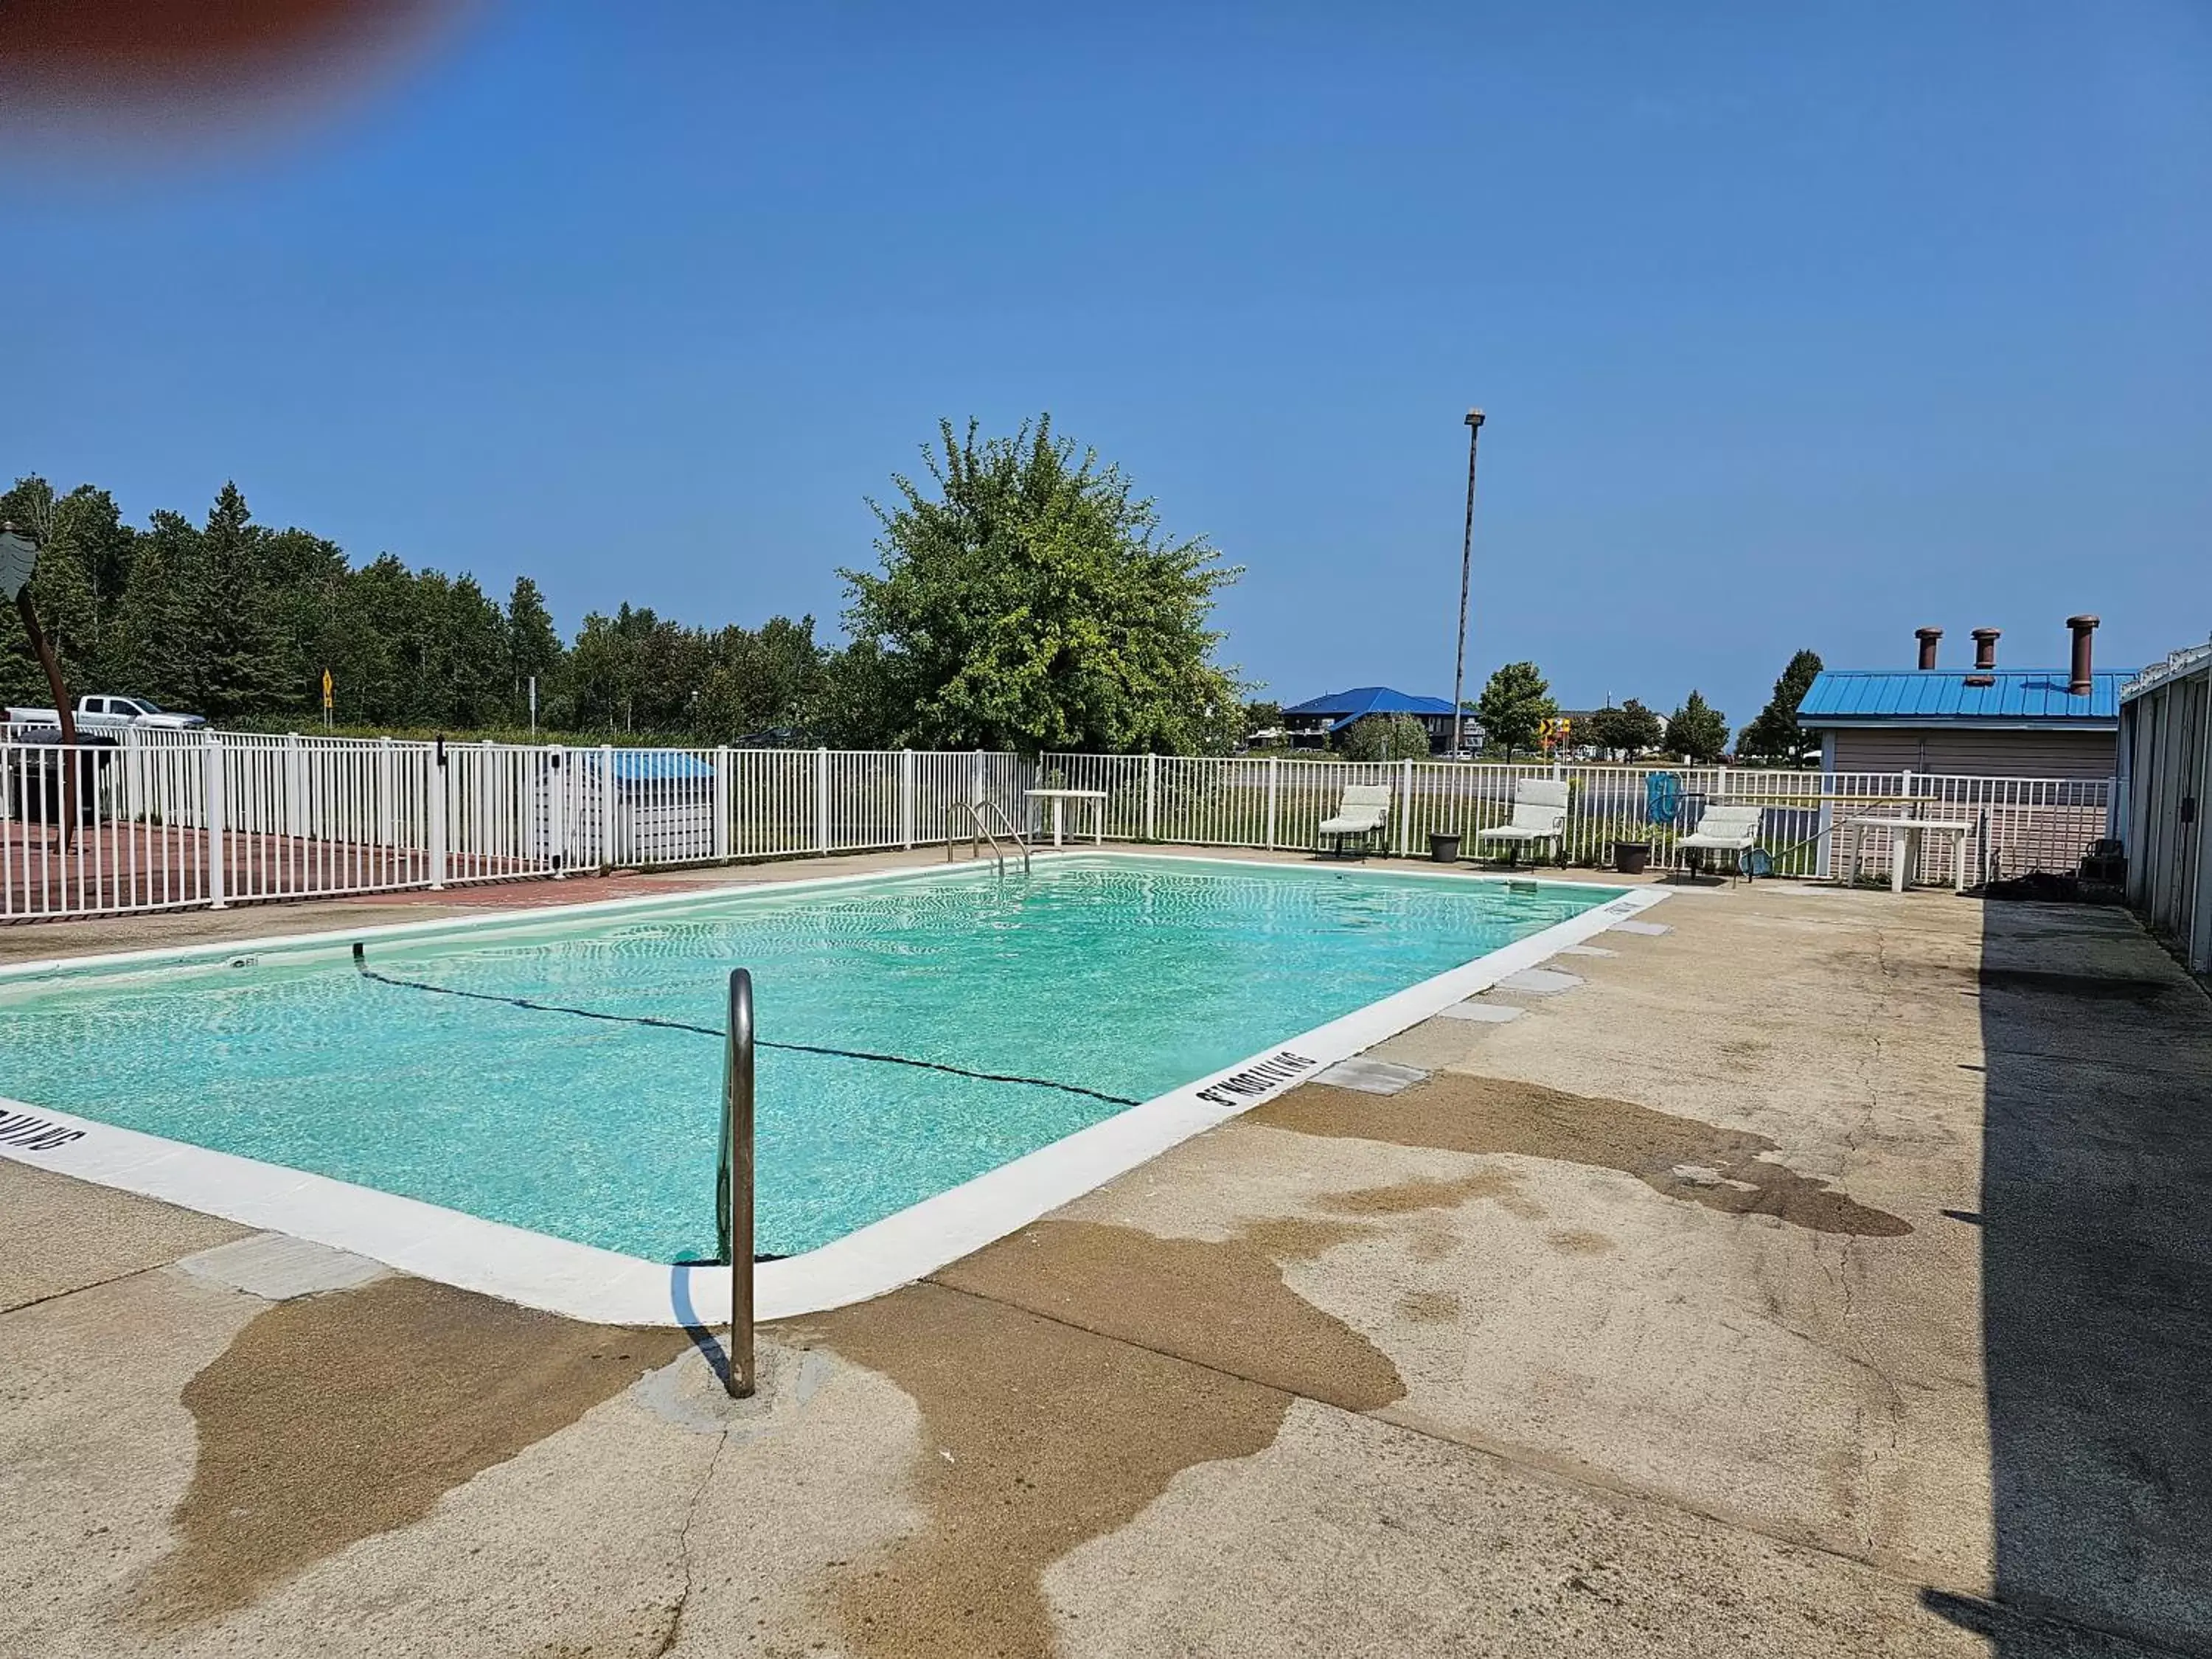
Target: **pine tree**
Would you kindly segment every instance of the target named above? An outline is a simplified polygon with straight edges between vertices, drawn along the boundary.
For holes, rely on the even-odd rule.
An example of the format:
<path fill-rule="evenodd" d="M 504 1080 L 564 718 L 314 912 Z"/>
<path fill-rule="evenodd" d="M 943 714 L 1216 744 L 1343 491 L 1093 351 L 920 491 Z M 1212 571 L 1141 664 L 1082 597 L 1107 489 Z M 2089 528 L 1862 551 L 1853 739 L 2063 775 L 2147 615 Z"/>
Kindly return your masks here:
<path fill-rule="evenodd" d="M 250 510 L 234 483 L 227 482 L 216 500 L 201 535 L 188 588 L 198 674 L 196 702 L 210 719 L 264 713 L 299 700 L 299 689 L 288 686 L 283 644 L 260 562 L 264 533 L 252 524 Z"/>
<path fill-rule="evenodd" d="M 1802 763 L 1810 740 L 1797 721 L 1797 712 L 1812 684 L 1823 669 L 1822 659 L 1810 649 L 1801 649 L 1793 655 L 1781 677 L 1776 681 L 1771 702 L 1739 737 L 1739 752 L 1790 766 Z"/>
<path fill-rule="evenodd" d="M 1698 691 L 1693 689 L 1684 703 L 1667 721 L 1666 746 L 1686 760 L 1707 764 L 1719 758 L 1727 747 L 1729 732 L 1724 715 L 1707 704 Z"/>
<path fill-rule="evenodd" d="M 200 688 L 190 584 L 198 562 L 198 532 L 177 513 L 157 510 L 147 531 L 139 536 L 118 611 L 115 681 L 119 690 L 146 695 L 173 707 L 191 708 Z"/>
<path fill-rule="evenodd" d="M 507 667 L 513 696 L 513 717 L 519 722 L 528 718 L 530 681 L 537 679 L 540 711 L 549 708 L 556 693 L 558 673 L 564 652 L 549 610 L 536 582 L 527 575 L 516 578 L 507 604 L 505 623 Z"/>

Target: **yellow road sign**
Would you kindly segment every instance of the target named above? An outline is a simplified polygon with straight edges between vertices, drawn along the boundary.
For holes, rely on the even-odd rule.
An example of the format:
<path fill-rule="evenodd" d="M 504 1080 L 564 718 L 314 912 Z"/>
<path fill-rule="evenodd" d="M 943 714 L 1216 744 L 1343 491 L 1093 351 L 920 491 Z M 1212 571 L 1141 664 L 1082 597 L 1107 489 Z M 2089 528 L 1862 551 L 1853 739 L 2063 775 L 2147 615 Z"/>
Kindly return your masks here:
<path fill-rule="evenodd" d="M 322 673 L 321 681 L 322 701 L 324 708 L 327 711 L 332 707 L 333 693 L 333 684 L 331 675 L 326 668 Z"/>

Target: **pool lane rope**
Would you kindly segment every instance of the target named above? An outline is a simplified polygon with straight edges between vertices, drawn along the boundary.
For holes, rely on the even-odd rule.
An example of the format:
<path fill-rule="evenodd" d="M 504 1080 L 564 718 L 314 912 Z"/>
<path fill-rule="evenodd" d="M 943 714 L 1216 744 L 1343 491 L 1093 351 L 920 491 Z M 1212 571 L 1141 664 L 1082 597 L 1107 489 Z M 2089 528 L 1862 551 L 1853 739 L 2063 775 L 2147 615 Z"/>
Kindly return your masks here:
<path fill-rule="evenodd" d="M 386 986 L 504 1005 L 537 1012 L 560 1014 L 592 1020 L 647 1026 L 724 1039 L 728 1035 L 724 1029 L 656 1017 L 627 1015 L 397 978 L 374 971 L 368 966 L 362 943 L 352 943 L 352 962 L 362 977 Z M 755 1047 L 932 1071 L 981 1081 L 1050 1089 L 1122 1106 L 1141 1104 L 1136 1100 L 1078 1085 L 1021 1075 L 994 1073 L 914 1057 L 755 1038 Z"/>

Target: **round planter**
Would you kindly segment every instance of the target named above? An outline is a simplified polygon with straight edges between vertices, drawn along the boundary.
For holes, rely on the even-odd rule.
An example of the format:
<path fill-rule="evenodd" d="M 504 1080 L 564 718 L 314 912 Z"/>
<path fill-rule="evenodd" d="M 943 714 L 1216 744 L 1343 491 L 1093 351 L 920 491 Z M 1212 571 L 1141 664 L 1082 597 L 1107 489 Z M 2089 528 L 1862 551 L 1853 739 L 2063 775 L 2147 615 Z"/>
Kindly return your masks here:
<path fill-rule="evenodd" d="M 1644 873 L 1648 867 L 1651 849 L 1651 842 L 1617 841 L 1613 844 L 1614 865 L 1617 872 L 1633 875 Z"/>
<path fill-rule="evenodd" d="M 1432 861 L 1443 864 L 1455 864 L 1460 860 L 1462 838 L 1461 835 L 1455 833 L 1432 833 L 1429 835 L 1430 855 Z"/>

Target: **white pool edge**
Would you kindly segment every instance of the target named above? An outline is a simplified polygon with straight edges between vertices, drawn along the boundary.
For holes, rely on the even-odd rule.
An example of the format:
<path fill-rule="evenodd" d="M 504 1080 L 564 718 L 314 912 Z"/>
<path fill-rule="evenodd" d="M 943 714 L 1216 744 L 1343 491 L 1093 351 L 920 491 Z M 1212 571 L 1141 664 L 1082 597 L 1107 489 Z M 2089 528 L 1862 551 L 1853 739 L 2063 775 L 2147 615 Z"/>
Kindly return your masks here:
<path fill-rule="evenodd" d="M 402 1272 L 585 1322 L 644 1326 L 720 1325 L 730 1316 L 729 1270 L 652 1262 L 359 1185 L 0 1097 L 0 1157 L 367 1256 Z M 1143 1103 L 811 1251 L 756 1267 L 757 1316 L 766 1322 L 872 1298 L 939 1269 L 1393 1036 L 1667 899 L 1665 888 L 1633 890 Z M 357 939 L 491 929 L 702 900 L 692 890 L 488 915 L 36 963 L 0 972 L 0 981 L 236 956 L 254 951 L 344 946 Z M 734 888 L 732 893 L 761 894 L 871 880 L 903 872 L 876 871 Z M 1279 862 L 1115 852 L 1107 857 L 1155 857 L 1279 871 Z M 1522 879 L 1437 871 L 1451 880 Z"/>

